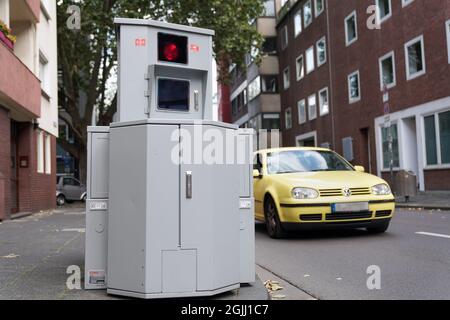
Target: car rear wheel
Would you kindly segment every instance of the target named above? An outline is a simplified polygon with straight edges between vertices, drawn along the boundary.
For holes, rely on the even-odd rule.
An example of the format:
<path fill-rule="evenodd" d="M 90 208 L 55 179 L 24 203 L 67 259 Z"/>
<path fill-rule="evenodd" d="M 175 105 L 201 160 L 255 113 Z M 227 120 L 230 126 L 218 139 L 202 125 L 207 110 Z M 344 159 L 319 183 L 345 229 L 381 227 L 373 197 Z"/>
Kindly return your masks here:
<path fill-rule="evenodd" d="M 56 201 L 57 201 L 57 205 L 60 206 L 61 206 L 65 205 L 66 201 L 65 196 L 61 194 L 62 195 L 58 195 Z"/>
<path fill-rule="evenodd" d="M 270 196 L 265 202 L 265 222 L 267 231 L 270 237 L 274 239 L 278 239 L 282 238 L 286 236 L 286 232 L 283 230 L 276 206 L 274 201 Z"/>
<path fill-rule="evenodd" d="M 384 225 L 378 227 L 368 228 L 367 229 L 368 232 L 374 234 L 379 234 L 384 233 L 388 230 L 389 226 L 389 223 L 385 223 Z"/>
<path fill-rule="evenodd" d="M 84 203 L 86 202 L 87 196 L 88 195 L 85 195 L 83 196 L 81 201 Z"/>

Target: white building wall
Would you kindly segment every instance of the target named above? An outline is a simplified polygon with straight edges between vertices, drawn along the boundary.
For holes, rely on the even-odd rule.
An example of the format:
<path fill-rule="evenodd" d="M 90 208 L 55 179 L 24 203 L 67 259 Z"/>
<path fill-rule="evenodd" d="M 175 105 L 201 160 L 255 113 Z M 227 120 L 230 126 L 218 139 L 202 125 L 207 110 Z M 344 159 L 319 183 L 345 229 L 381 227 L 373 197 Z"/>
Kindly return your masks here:
<path fill-rule="evenodd" d="M 41 1 L 41 8 L 40 21 L 37 27 L 38 51 L 38 55 L 37 59 L 38 63 L 39 78 L 41 79 L 42 94 L 41 99 L 41 117 L 39 120 L 39 127 L 54 136 L 58 136 L 58 88 L 57 59 L 57 30 L 56 1 Z M 40 60 L 47 62 L 45 68 L 40 67 Z"/>

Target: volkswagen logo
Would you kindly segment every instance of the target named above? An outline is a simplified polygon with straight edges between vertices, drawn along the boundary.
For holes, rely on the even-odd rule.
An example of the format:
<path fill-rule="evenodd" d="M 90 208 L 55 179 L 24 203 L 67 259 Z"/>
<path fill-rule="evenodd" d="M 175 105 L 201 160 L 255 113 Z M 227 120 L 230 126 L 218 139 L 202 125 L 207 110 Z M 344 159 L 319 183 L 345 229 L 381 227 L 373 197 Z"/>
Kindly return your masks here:
<path fill-rule="evenodd" d="M 348 188 L 344 188 L 343 191 L 344 196 L 346 197 L 350 197 L 352 194 L 351 190 Z"/>

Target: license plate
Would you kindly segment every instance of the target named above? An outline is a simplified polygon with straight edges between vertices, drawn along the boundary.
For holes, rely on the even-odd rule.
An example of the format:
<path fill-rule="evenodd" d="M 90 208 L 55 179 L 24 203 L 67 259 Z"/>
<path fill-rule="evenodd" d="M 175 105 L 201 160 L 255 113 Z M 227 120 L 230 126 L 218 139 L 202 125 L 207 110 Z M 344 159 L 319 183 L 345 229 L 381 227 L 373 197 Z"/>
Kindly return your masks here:
<path fill-rule="evenodd" d="M 360 212 L 367 211 L 369 210 L 369 206 L 368 202 L 359 202 L 357 203 L 342 203 L 332 204 L 331 209 L 332 209 L 332 213 L 337 213 L 344 212 L 348 213 L 355 212 Z"/>

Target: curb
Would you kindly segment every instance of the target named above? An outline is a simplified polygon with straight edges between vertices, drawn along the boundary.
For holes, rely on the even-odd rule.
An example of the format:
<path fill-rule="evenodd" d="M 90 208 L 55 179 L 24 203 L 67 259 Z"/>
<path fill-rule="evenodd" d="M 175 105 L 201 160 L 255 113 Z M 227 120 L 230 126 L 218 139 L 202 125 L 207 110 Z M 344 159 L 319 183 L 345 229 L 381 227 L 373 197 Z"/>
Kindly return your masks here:
<path fill-rule="evenodd" d="M 417 209 L 429 210 L 433 210 L 450 211 L 450 207 L 446 207 L 433 205 L 424 205 L 416 204 L 418 205 L 412 204 L 396 204 L 396 208 Z"/>

